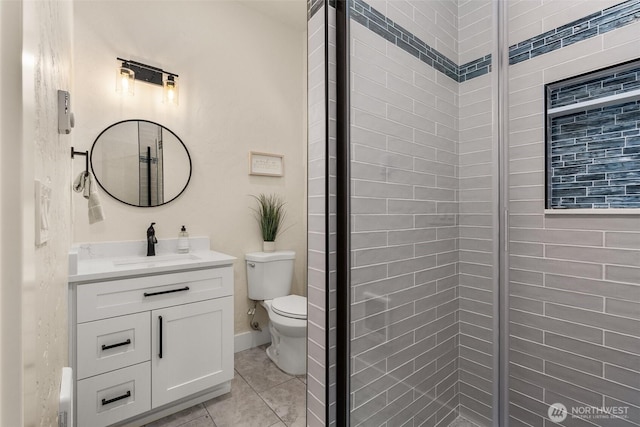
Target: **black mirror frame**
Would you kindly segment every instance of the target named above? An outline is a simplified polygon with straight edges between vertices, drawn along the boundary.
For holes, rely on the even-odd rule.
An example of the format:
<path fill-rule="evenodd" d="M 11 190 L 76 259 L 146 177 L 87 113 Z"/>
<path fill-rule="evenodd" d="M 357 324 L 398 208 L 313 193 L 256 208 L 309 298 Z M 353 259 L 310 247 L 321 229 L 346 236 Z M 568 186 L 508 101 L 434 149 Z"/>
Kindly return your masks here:
<path fill-rule="evenodd" d="M 116 200 L 124 204 L 135 207 L 144 208 L 152 208 L 162 206 L 172 202 L 184 193 L 190 182 L 193 170 L 193 165 L 189 151 L 181 138 L 176 135 L 172 130 L 158 123 L 149 120 L 141 119 L 127 119 L 112 124 L 100 132 L 100 133 L 95 139 L 92 145 L 90 155 L 91 171 L 94 172 L 93 161 L 93 155 L 96 144 L 103 134 L 113 127 L 126 122 L 144 122 L 156 125 L 170 132 L 182 145 L 187 155 L 187 158 L 189 162 L 189 176 L 182 190 L 173 198 L 160 204 L 149 206 L 142 206 L 129 203 L 121 200 L 110 193 L 100 181 L 98 177 L 93 173 L 95 180 L 103 191 Z"/>

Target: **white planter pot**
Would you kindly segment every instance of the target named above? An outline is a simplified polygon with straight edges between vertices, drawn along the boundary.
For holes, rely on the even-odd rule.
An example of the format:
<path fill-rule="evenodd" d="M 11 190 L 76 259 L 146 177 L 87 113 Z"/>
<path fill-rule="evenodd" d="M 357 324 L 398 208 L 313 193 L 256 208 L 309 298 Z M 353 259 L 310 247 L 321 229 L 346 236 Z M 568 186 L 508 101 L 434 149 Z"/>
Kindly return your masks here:
<path fill-rule="evenodd" d="M 263 241 L 263 252 L 273 252 L 276 250 L 276 246 L 274 241 Z"/>

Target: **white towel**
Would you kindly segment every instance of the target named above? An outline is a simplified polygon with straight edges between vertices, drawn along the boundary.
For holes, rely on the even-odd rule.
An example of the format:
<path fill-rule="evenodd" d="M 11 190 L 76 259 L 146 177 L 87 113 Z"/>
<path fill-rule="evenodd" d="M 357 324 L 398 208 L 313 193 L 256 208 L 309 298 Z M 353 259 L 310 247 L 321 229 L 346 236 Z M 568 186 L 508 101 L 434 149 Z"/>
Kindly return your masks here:
<path fill-rule="evenodd" d="M 79 193 L 82 192 L 85 199 L 88 199 L 88 211 L 89 223 L 92 224 L 104 220 L 104 215 L 97 191 L 97 185 L 94 183 L 92 174 L 87 171 L 82 171 L 73 183 L 73 190 Z"/>

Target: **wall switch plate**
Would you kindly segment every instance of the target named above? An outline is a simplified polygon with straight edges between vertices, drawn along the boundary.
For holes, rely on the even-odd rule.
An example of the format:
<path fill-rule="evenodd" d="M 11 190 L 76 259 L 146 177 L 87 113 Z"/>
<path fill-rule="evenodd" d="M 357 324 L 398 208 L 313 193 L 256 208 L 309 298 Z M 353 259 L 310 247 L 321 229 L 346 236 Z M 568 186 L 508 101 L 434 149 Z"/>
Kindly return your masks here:
<path fill-rule="evenodd" d="M 48 240 L 49 234 L 50 214 L 51 202 L 51 197 L 52 193 L 51 188 L 42 183 L 38 180 L 35 180 L 35 245 L 43 245 Z"/>
<path fill-rule="evenodd" d="M 58 132 L 61 134 L 69 134 L 74 126 L 74 117 L 71 111 L 70 100 L 70 94 L 68 91 L 58 90 Z"/>

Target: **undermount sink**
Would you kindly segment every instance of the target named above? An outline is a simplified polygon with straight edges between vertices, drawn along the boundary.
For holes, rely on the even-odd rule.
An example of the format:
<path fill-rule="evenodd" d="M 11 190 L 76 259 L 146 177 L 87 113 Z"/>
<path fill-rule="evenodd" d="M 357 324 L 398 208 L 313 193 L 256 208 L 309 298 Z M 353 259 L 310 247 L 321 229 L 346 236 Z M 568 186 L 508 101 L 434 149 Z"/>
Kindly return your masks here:
<path fill-rule="evenodd" d="M 104 279 L 110 280 L 116 277 L 124 277 L 136 275 L 168 273 L 213 267 L 232 265 L 236 258 L 226 254 L 210 250 L 210 242 L 208 237 L 190 237 L 190 253 L 178 253 L 177 239 L 165 239 L 159 240 L 156 246 L 156 256 L 145 256 L 147 245 L 147 241 L 118 241 L 75 244 L 71 249 L 69 255 L 69 277 L 70 283 L 82 283 Z"/>
<path fill-rule="evenodd" d="M 144 257 L 136 257 L 117 259 L 112 261 L 115 266 L 132 266 L 130 267 L 163 264 L 178 264 L 201 260 L 198 256 L 191 254 L 169 254 L 167 255 L 163 255 Z"/>

